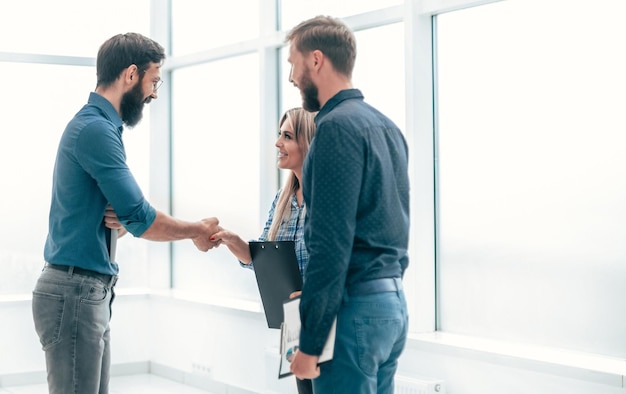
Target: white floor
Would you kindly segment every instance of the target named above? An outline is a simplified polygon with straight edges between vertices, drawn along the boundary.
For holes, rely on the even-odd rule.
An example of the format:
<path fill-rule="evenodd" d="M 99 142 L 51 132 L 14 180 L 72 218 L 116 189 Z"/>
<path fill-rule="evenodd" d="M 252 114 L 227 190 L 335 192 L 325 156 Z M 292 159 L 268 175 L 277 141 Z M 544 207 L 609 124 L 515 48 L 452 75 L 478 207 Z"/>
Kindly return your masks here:
<path fill-rule="evenodd" d="M 112 378 L 110 384 L 110 394 L 205 394 L 210 394 L 209 392 L 199 389 L 181 384 L 155 375 L 145 374 L 140 375 L 122 376 Z M 0 388 L 0 394 L 47 394 L 47 385 L 33 385 L 17 386 Z"/>

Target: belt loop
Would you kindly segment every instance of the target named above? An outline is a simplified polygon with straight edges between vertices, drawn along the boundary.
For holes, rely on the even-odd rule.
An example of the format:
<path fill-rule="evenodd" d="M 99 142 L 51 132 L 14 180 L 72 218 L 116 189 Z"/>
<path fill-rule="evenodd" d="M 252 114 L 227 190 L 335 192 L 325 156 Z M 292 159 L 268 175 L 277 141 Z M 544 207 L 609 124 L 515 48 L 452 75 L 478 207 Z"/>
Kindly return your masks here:
<path fill-rule="evenodd" d="M 73 275 L 74 267 L 75 266 L 69 266 L 68 273 L 68 277 L 71 277 Z"/>
<path fill-rule="evenodd" d="M 396 288 L 396 291 L 400 291 L 403 290 L 402 282 L 402 278 L 400 277 L 393 277 Z"/>

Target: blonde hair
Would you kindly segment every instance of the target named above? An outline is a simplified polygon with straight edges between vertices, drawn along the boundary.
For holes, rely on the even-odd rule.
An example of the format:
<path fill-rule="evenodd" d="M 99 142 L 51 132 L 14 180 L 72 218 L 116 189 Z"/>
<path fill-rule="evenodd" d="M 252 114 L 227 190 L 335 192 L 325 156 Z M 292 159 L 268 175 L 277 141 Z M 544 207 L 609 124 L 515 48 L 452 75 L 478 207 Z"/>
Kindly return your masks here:
<path fill-rule="evenodd" d="M 279 120 L 279 129 L 286 122 L 290 122 L 295 134 L 295 137 L 303 157 L 307 154 L 309 147 L 315 133 L 315 126 L 314 119 L 317 112 L 309 112 L 300 107 L 287 110 Z M 288 220 L 291 213 L 291 198 L 301 186 L 298 179 L 292 171 L 288 176 L 286 183 L 282 189 L 274 211 L 272 223 L 268 232 L 267 240 L 274 241 L 279 229 L 284 220 Z"/>

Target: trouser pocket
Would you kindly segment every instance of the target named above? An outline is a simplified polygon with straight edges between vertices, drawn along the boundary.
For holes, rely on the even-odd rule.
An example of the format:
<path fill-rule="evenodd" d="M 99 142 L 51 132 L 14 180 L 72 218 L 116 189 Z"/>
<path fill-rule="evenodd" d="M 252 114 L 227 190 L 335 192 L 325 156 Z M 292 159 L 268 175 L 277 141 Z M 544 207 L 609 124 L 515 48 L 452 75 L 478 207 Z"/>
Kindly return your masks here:
<path fill-rule="evenodd" d="M 60 333 L 64 310 L 64 297 L 60 295 L 34 291 L 33 293 L 32 308 L 35 330 L 38 335 L 44 351 L 58 343 L 61 339 Z"/>

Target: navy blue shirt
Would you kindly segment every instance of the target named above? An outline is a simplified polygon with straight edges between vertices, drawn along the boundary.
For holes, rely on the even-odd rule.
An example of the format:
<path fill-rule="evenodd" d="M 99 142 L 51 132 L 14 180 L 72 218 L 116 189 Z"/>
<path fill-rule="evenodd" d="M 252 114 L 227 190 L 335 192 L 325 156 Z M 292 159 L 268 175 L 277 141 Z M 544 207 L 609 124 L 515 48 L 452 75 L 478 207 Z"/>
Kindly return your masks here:
<path fill-rule="evenodd" d="M 306 271 L 300 307 L 302 321 L 300 347 L 305 354 L 317 355 L 321 353 L 333 321 L 339 310 L 345 288 L 354 283 L 385 277 L 402 277 L 408 265 L 409 206 L 408 151 L 406 142 L 399 128 L 383 114 L 364 102 L 362 93 L 356 89 L 342 90 L 328 101 L 315 118 L 317 129 L 303 166 L 303 190 L 307 212 L 304 228 L 304 238 L 309 254 L 309 263 Z"/>
<path fill-rule="evenodd" d="M 116 110 L 108 100 L 96 93 L 91 93 L 88 102 L 67 125 L 59 143 L 53 176 L 52 195 L 49 218 L 49 228 L 44 250 L 44 260 L 51 264 L 74 266 L 110 275 L 118 274 L 118 264 L 109 259 L 104 222 L 104 214 L 107 204 L 111 204 L 124 227 L 135 236 L 143 234 L 153 222 L 157 212 L 145 199 L 126 163 L 126 155 L 122 139 L 123 124 Z"/>

